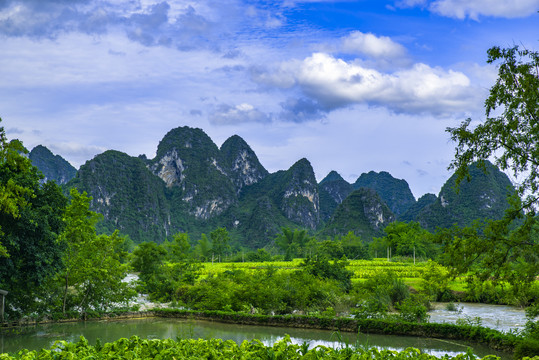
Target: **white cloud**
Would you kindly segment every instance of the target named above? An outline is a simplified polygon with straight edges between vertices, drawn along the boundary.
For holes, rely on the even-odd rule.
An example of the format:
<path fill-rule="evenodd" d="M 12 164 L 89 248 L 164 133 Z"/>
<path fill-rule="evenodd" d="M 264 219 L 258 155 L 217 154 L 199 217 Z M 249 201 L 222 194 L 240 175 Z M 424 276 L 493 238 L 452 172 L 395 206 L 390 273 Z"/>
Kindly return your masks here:
<path fill-rule="evenodd" d="M 506 18 L 513 18 L 526 17 L 536 13 L 539 9 L 539 0 L 437 0 L 433 1 L 421 0 L 401 0 L 395 4 L 400 7 L 412 7 L 419 6 L 423 7 L 427 6 L 429 10 L 443 16 L 461 19 L 470 18 L 476 20 L 481 16 L 499 17 Z"/>
<path fill-rule="evenodd" d="M 379 37 L 371 33 L 363 33 L 359 31 L 352 31 L 347 37 L 343 38 L 342 50 L 350 54 L 366 55 L 375 58 L 397 58 L 406 56 L 406 49 L 401 45 L 393 41 L 391 38 L 384 36 Z"/>
<path fill-rule="evenodd" d="M 475 110 L 478 103 L 478 91 L 471 86 L 470 81 L 465 74 L 451 70 L 447 71 L 440 68 L 433 68 L 427 65 L 419 63 L 408 69 L 397 71 L 393 73 L 383 73 L 373 69 L 363 67 L 358 64 L 338 59 L 323 53 L 315 53 L 303 61 L 297 70 L 296 79 L 299 87 L 308 95 L 329 110 L 353 104 L 365 104 L 386 107 L 394 112 L 413 113 L 423 113 L 439 115 L 456 112 L 460 113 Z"/>
<path fill-rule="evenodd" d="M 219 105 L 215 111 L 208 117 L 211 124 L 218 125 L 231 125 L 241 123 L 248 123 L 252 122 L 267 123 L 272 119 L 266 114 L 257 109 L 252 105 L 247 103 L 243 103 L 235 106 L 224 104 Z"/>

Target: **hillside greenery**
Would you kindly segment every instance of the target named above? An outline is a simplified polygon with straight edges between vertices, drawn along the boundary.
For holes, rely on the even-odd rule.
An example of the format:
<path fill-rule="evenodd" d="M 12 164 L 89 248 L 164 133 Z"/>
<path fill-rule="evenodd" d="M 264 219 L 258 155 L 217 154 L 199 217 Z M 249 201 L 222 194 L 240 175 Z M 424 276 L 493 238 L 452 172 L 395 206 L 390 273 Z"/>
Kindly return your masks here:
<path fill-rule="evenodd" d="M 49 149 L 42 145 L 38 145 L 31 150 L 28 156 L 34 166 L 35 166 L 41 171 L 44 176 L 44 181 L 51 180 L 55 181 L 58 185 L 64 184 L 76 176 L 77 170 L 72 165 L 59 155 L 54 155 Z"/>
<path fill-rule="evenodd" d="M 353 185 L 354 190 L 364 187 L 375 190 L 395 215 L 399 215 L 404 213 L 416 202 L 407 182 L 405 180 L 397 179 L 387 172 L 383 171 L 379 173 L 372 171 L 371 172 L 362 174 Z"/>
<path fill-rule="evenodd" d="M 416 221 L 431 231 L 438 227 L 448 228 L 455 224 L 463 226 L 470 225 L 474 220 L 488 218 L 499 219 L 508 205 L 506 197 L 512 187 L 506 176 L 490 164 L 487 164 L 488 176 L 474 167 L 470 171 L 471 181 L 463 183 L 458 193 L 453 188 L 457 175 L 452 176 L 443 187 L 439 195 L 428 194 L 415 201 L 405 180 L 394 179 L 388 172 L 371 172 L 363 174 L 351 185 L 333 170 L 318 185 L 311 164 L 305 159 L 298 160 L 290 169 L 268 173 L 247 143 L 240 137 L 235 135 L 226 140 L 219 149 L 201 129 L 181 127 L 171 130 L 159 143 L 156 158 L 149 160 L 143 156 L 135 157 L 116 151 L 106 151 L 83 165 L 73 179 L 64 188 L 65 195 L 72 187 L 87 192 L 92 198 L 91 209 L 103 215 L 103 220 L 96 225 L 99 233 L 110 234 L 117 228 L 135 244 L 148 241 L 161 242 L 169 241 L 176 232 L 190 233 L 192 240 L 221 227 L 226 228 L 230 236 L 230 244 L 235 251 L 244 248 L 254 249 L 274 247 L 275 237 L 283 227 L 306 229 L 310 235 L 327 236 L 344 235 L 352 231 L 367 241 L 382 235 L 383 226 L 377 223 L 378 210 L 372 203 L 360 210 L 366 199 L 353 194 L 354 188 L 362 187 L 374 190 L 381 202 L 392 213 L 381 211 L 384 222 L 390 217 L 403 221 Z"/>

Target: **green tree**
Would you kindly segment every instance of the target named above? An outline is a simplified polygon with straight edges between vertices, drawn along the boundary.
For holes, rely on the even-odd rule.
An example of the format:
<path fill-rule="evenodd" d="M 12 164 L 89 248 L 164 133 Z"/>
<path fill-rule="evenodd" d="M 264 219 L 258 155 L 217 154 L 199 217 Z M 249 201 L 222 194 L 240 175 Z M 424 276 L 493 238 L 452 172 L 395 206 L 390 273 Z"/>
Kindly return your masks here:
<path fill-rule="evenodd" d="M 348 259 L 368 259 L 369 257 L 367 248 L 363 242 L 360 236 L 356 236 L 351 230 L 345 235 L 340 237 L 339 240 L 342 244 L 343 249 L 344 253 Z"/>
<path fill-rule="evenodd" d="M 120 237 L 117 230 L 111 236 L 105 235 L 97 236 L 95 226 L 102 216 L 89 209 L 91 199 L 84 191 L 81 195 L 77 189 L 71 189 L 71 201 L 66 210 L 64 218 L 66 226 L 64 231 L 60 236 L 60 242 L 64 243 L 66 247 L 64 258 L 64 269 L 58 275 L 59 280 L 62 284 L 63 288 L 62 310 L 64 314 L 69 308 L 76 308 L 84 312 L 90 307 L 100 309 L 107 309 L 114 303 L 126 302 L 133 294 L 128 287 L 128 284 L 121 282 L 127 273 L 127 265 L 121 263 L 126 254 L 123 250 L 125 238 Z"/>
<path fill-rule="evenodd" d="M 526 200 L 522 205 L 529 208 L 538 201 L 539 179 L 539 53 L 516 47 L 504 49 L 494 47 L 488 50 L 488 63 L 498 63 L 498 78 L 485 102 L 486 120 L 472 129 L 471 119 L 465 120 L 459 127 L 446 129 L 457 144 L 455 150 L 455 157 L 450 166 L 459 175 L 458 183 L 468 176 L 468 166 L 477 160 L 481 164 L 490 158 L 496 158 L 496 164 L 500 169 L 511 171 L 515 177 L 523 179 L 518 188 L 519 195 L 526 195 Z"/>
<path fill-rule="evenodd" d="M 226 252 L 230 250 L 230 244 L 229 246 L 230 237 L 228 231 L 224 228 L 218 228 L 210 233 L 210 237 L 212 245 L 212 251 L 214 255 L 218 257 L 220 263 L 222 257 Z"/>
<path fill-rule="evenodd" d="M 0 288 L 9 291 L 7 312 L 29 313 L 46 304 L 43 300 L 48 289 L 43 286 L 61 269 L 63 246 L 58 241 L 58 235 L 63 229 L 62 215 L 67 202 L 59 187 L 54 182 L 40 183 L 42 176 L 25 156 L 28 152 L 18 140 L 7 141 L 3 128 L 0 126 L 0 243 Z"/>
<path fill-rule="evenodd" d="M 392 254 L 403 256 L 409 256 L 413 257 L 415 265 L 416 260 L 416 256 L 427 257 L 433 257 L 436 253 L 435 246 L 432 242 L 432 235 L 426 230 L 421 228 L 418 222 L 403 222 L 397 221 L 389 224 L 384 230 L 386 236 L 380 239 L 379 238 L 374 246 L 382 244 L 388 247 L 388 260 L 391 253 Z"/>
<path fill-rule="evenodd" d="M 153 242 L 145 242 L 138 245 L 133 251 L 131 265 L 134 270 L 139 273 L 139 278 L 146 283 L 151 283 L 150 279 L 158 272 L 166 257 L 167 253 L 163 247 Z"/>
<path fill-rule="evenodd" d="M 202 233 L 200 238 L 194 249 L 195 257 L 201 261 L 207 261 L 211 254 L 211 244 L 206 235 L 206 234 Z"/>
<path fill-rule="evenodd" d="M 173 235 L 173 238 L 171 242 L 166 242 L 164 245 L 168 253 L 168 259 L 173 262 L 178 262 L 184 260 L 188 257 L 191 246 L 189 240 L 189 235 L 186 233 L 178 233 Z"/>
<path fill-rule="evenodd" d="M 529 289 L 531 283 L 539 273 L 539 245 L 534 207 L 539 198 L 539 53 L 516 47 L 503 49 L 496 46 L 488 50 L 488 63 L 498 64 L 498 77 L 485 102 L 486 120 L 472 129 L 470 118 L 463 122 L 459 127 L 447 129 L 456 145 L 454 159 L 449 166 L 459 174 L 457 184 L 468 176 L 468 166 L 475 160 L 484 165 L 485 160 L 493 158 L 500 169 L 510 171 L 516 179 L 521 180 L 517 187 L 518 195 L 523 196 L 523 200 L 516 196 L 511 199 L 511 207 L 506 213 L 503 219 L 479 224 L 463 229 L 454 228 L 438 234 L 445 245 L 446 255 L 445 262 L 453 267 L 454 271 L 463 273 L 471 270 L 471 275 L 481 279 L 506 280 L 516 289 Z"/>
<path fill-rule="evenodd" d="M 295 229 L 293 230 L 287 227 L 281 227 L 281 233 L 278 234 L 275 240 L 276 245 L 285 253 L 285 260 L 288 261 L 292 260 L 294 257 L 304 255 L 306 245 L 311 239 L 307 233 L 306 229 Z"/>

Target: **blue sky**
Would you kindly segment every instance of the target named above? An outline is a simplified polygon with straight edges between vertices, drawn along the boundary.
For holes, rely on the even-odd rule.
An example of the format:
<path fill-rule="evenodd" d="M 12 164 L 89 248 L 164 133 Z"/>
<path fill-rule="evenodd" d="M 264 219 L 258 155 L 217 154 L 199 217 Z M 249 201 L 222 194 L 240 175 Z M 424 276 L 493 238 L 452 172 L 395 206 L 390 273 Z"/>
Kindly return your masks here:
<path fill-rule="evenodd" d="M 407 180 L 416 198 L 428 192 L 437 194 L 450 174 L 447 169 L 455 148 L 444 129 L 457 126 L 468 117 L 480 122 L 484 117 L 483 103 L 496 77 L 496 66 L 486 64 L 486 50 L 492 46 L 520 46 L 539 50 L 539 0 L 431 0 L 297 1 L 197 0 L 0 0 L 0 118 L 9 138 L 20 138 L 28 149 L 42 143 L 77 167 L 108 148 L 153 158 L 159 141 L 171 128 L 187 125 L 201 128 L 219 145 L 236 133 L 248 142 L 269 172 L 286 169 L 303 156 L 310 161 L 319 180 L 334 169 L 352 183 L 363 171 L 388 171 L 395 177 Z"/>

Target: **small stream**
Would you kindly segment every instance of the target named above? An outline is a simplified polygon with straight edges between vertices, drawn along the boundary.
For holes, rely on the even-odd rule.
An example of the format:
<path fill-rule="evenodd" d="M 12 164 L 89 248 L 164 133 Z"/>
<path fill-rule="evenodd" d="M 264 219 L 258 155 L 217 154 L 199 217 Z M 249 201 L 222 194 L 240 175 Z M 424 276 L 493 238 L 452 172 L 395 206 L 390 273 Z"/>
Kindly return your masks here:
<path fill-rule="evenodd" d="M 519 331 L 523 329 L 527 321 L 524 309 L 505 305 L 496 305 L 473 303 L 455 303 L 458 311 L 450 311 L 446 309 L 448 303 L 434 303 L 434 310 L 429 312 L 430 318 L 429 322 L 444 323 L 456 323 L 460 318 L 468 323 L 475 325 L 479 325 L 504 332 Z"/>

